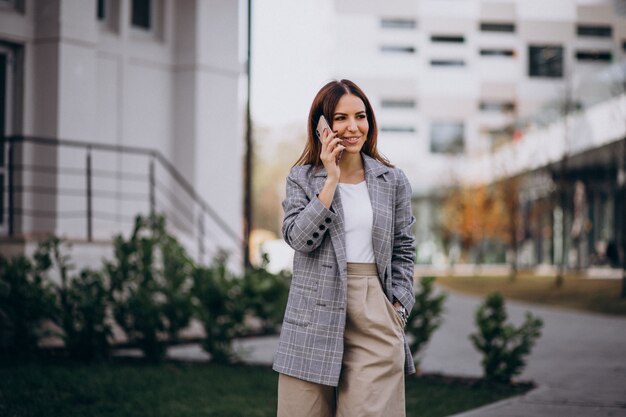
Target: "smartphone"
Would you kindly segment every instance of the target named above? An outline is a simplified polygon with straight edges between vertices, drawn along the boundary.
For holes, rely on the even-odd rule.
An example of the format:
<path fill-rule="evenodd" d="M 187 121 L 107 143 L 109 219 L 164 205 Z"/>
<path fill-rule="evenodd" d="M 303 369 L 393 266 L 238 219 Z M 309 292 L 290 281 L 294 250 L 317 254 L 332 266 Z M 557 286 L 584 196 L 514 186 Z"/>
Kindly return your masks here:
<path fill-rule="evenodd" d="M 334 134 L 330 126 L 323 115 L 321 115 L 316 128 L 316 133 L 319 140 L 322 141 L 323 135 L 324 130 L 328 129 L 327 130 Z M 338 154 L 337 159 L 338 163 L 341 159 L 343 151 L 342 151 Z"/>
<path fill-rule="evenodd" d="M 323 115 L 319 117 L 319 120 L 316 129 L 316 133 L 319 140 L 322 141 L 323 135 L 324 130 L 328 130 L 329 132 L 333 133 L 331 128 L 330 126 Z"/>

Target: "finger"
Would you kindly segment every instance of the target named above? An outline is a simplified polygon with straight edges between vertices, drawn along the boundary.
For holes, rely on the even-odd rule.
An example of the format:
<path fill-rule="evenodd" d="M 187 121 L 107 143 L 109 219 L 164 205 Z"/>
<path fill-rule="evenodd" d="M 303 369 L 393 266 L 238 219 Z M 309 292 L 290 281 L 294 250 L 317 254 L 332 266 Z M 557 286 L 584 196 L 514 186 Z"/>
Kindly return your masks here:
<path fill-rule="evenodd" d="M 341 138 L 336 138 L 332 140 L 331 140 L 330 144 L 332 147 L 336 147 L 337 146 L 342 145 L 343 141 Z"/>
<path fill-rule="evenodd" d="M 323 136 L 326 141 L 330 142 L 335 136 L 335 132 L 332 131 L 328 129 L 324 129 Z"/>
<path fill-rule="evenodd" d="M 331 153 L 332 155 L 336 157 L 337 156 L 345 149 L 345 146 L 341 145 L 339 145 L 335 147 Z"/>

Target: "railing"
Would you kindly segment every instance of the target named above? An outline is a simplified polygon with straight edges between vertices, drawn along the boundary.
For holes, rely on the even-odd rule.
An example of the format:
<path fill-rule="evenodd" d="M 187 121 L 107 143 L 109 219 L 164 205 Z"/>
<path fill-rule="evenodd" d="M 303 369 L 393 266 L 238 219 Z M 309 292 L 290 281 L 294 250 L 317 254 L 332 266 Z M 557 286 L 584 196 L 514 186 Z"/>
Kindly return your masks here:
<path fill-rule="evenodd" d="M 113 234 L 130 232 L 136 215 L 164 214 L 169 228 L 199 262 L 206 262 L 220 250 L 226 250 L 241 260 L 242 239 L 164 156 L 159 151 L 138 147 L 91 143 L 60 139 L 16 135 L 4 138 L 1 161 L 7 178 L 0 179 L 3 191 L 0 195 L 0 221 L 4 234 L 10 237 L 26 237 L 54 233 L 69 239 L 87 241 L 110 241 Z"/>

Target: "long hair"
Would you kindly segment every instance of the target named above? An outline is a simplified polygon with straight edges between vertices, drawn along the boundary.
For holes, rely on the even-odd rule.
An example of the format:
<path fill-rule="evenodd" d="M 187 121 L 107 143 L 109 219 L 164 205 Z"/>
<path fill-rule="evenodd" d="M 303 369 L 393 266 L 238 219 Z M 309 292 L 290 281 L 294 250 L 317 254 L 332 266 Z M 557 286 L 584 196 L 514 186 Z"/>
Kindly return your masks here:
<path fill-rule="evenodd" d="M 321 141 L 316 137 L 315 129 L 320 117 L 323 115 L 332 127 L 333 116 L 338 103 L 341 97 L 346 94 L 350 94 L 354 95 L 362 100 L 365 106 L 366 115 L 369 127 L 367 138 L 361 151 L 367 155 L 375 159 L 389 167 L 394 167 L 387 158 L 378 152 L 377 145 L 377 135 L 378 131 L 374 112 L 370 103 L 364 92 L 354 83 L 349 80 L 344 79 L 329 82 L 321 88 L 315 97 L 311 106 L 308 118 L 307 133 L 307 139 L 305 147 L 302 153 L 293 166 L 310 164 L 317 167 L 323 165 L 320 158 L 321 146 Z"/>

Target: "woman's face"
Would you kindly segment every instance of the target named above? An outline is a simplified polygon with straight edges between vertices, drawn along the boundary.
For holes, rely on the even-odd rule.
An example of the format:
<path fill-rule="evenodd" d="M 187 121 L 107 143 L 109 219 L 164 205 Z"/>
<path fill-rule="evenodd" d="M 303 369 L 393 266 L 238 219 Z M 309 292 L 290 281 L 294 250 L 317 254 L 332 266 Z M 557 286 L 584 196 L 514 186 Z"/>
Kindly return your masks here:
<path fill-rule="evenodd" d="M 367 119 L 365 103 L 358 97 L 351 94 L 344 94 L 340 99 L 335 109 L 332 122 L 332 130 L 336 132 L 337 136 L 343 140 L 342 143 L 346 149 L 342 152 L 356 153 L 360 152 L 366 140 L 369 129 L 369 124 Z"/>

